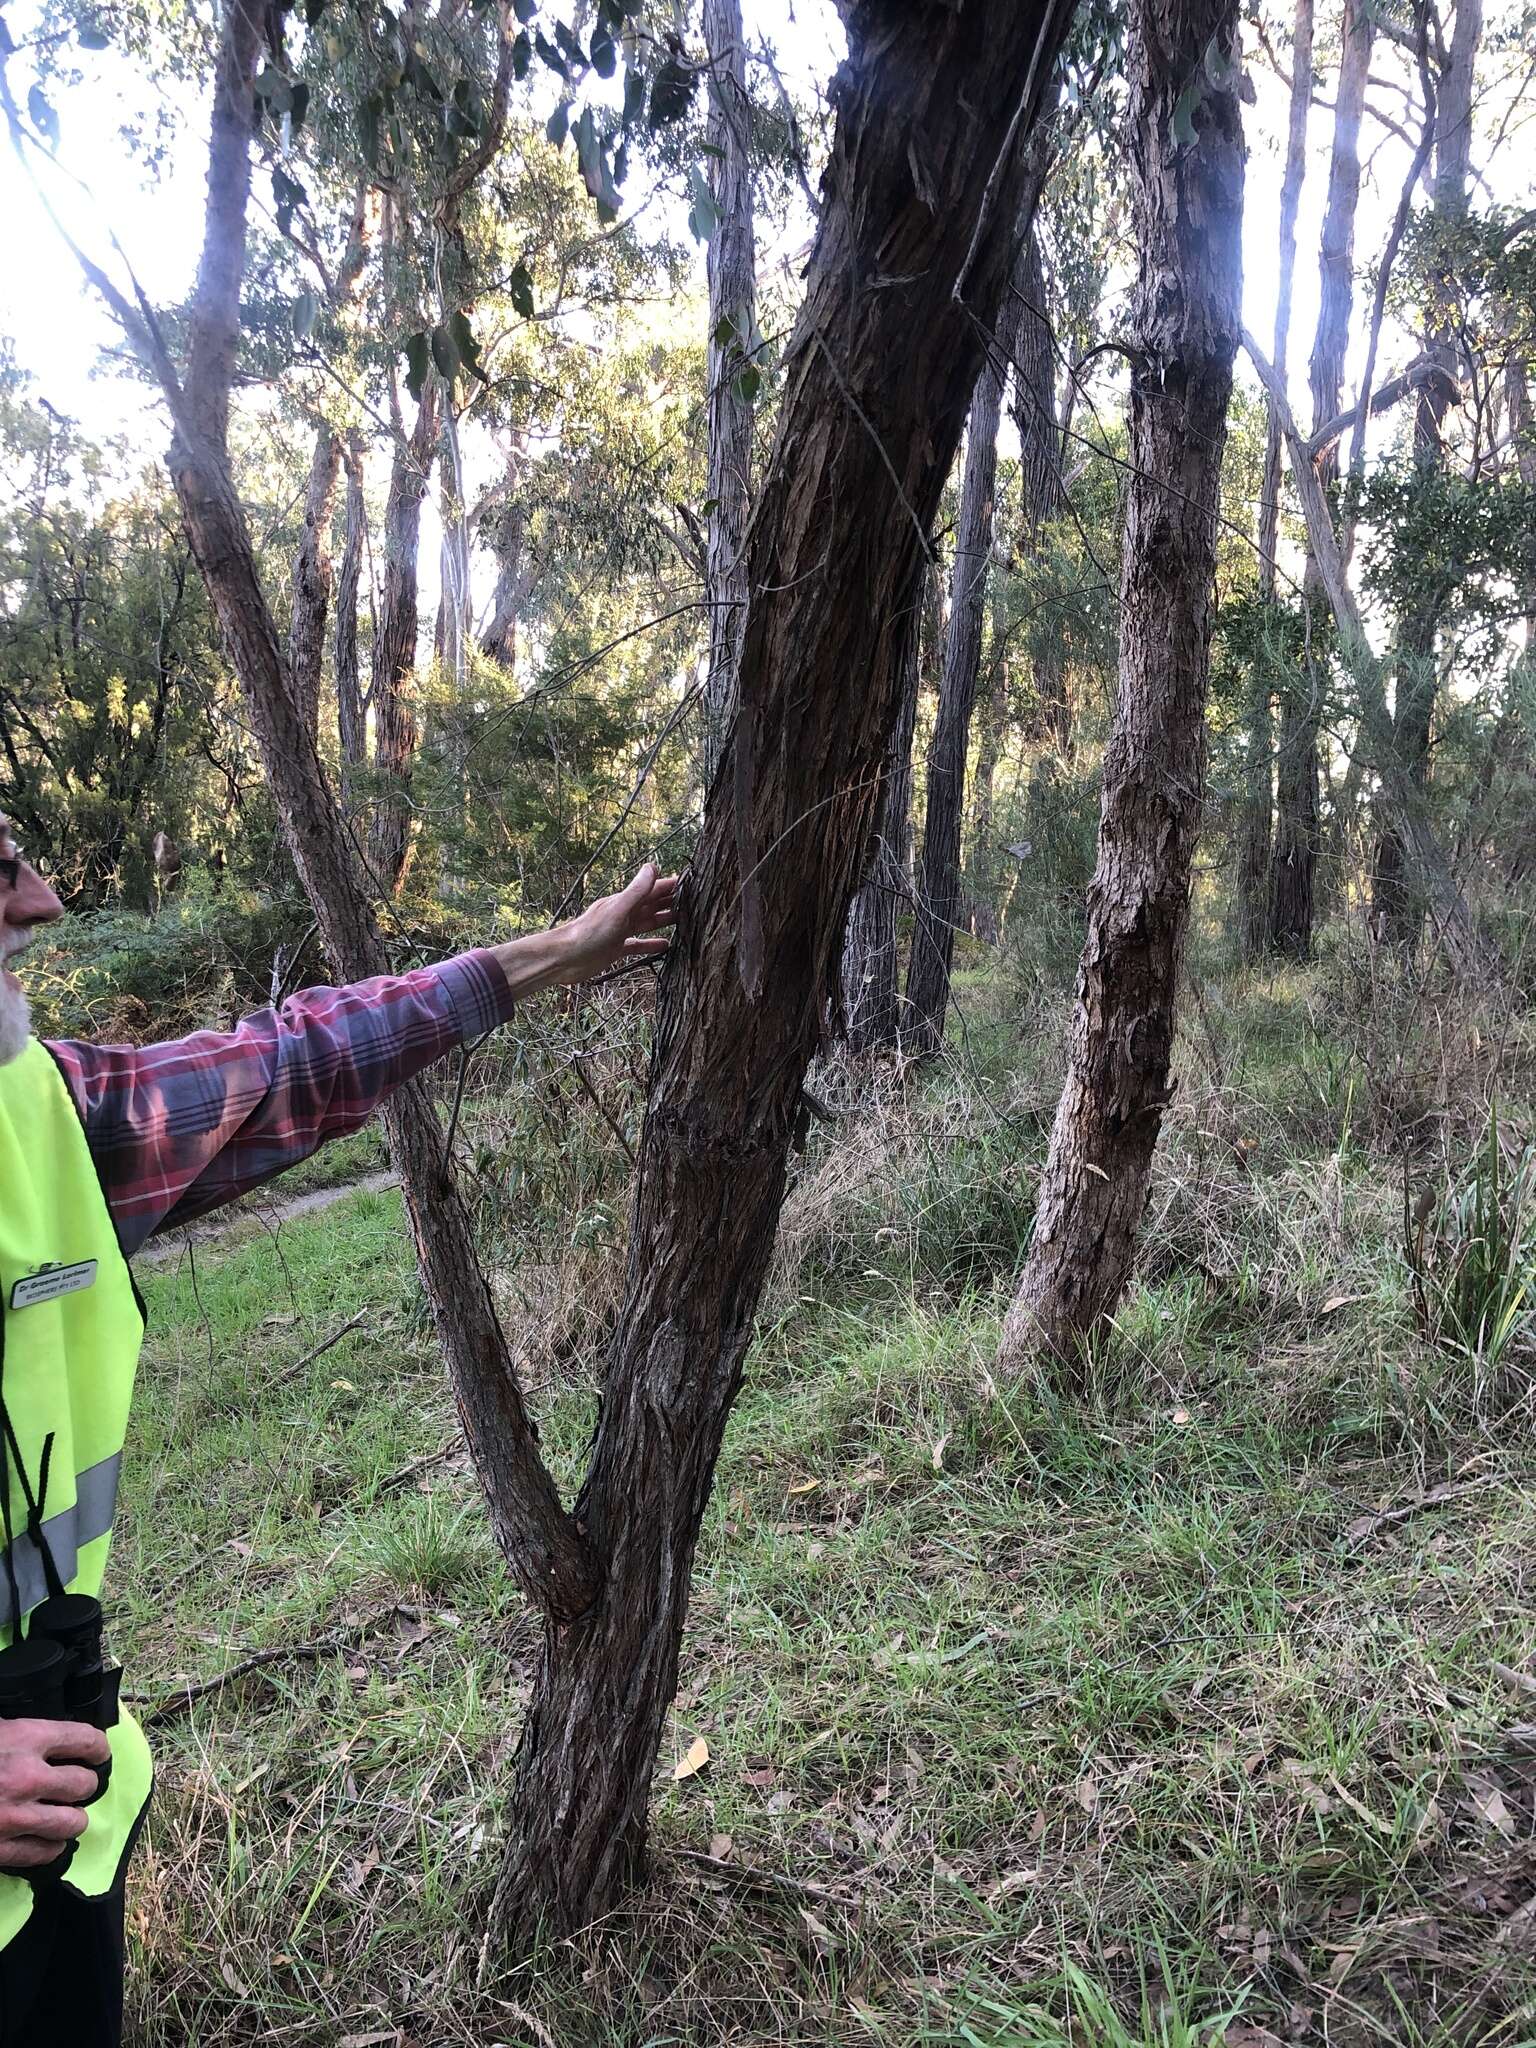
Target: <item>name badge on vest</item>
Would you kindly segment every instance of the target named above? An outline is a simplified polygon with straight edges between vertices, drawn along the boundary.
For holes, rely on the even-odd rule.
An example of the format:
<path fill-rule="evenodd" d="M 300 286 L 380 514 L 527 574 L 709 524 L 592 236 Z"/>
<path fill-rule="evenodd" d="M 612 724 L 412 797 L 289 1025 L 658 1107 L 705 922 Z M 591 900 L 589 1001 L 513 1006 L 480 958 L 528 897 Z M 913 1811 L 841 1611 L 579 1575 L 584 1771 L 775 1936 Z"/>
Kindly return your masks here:
<path fill-rule="evenodd" d="M 17 1310 L 56 1299 L 62 1296 L 87 1289 L 95 1283 L 99 1263 L 92 1259 L 69 1265 L 46 1266 L 33 1275 L 16 1281 L 11 1292 L 10 1307 Z"/>

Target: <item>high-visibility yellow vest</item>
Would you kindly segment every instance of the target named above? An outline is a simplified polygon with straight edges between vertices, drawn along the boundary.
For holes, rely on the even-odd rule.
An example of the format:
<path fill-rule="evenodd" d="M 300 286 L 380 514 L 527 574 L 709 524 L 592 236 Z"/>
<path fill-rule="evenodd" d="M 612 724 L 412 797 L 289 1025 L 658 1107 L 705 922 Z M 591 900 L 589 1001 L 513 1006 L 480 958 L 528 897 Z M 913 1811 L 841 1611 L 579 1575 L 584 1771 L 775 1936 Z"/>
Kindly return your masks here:
<path fill-rule="evenodd" d="M 3 1317 L 0 1387 L 28 1482 L 36 1498 L 46 1438 L 53 1435 L 45 1495 L 37 1502 L 50 1554 L 67 1591 L 99 1595 L 108 1551 L 125 1433 L 144 1325 L 142 1306 L 121 1249 L 73 1099 L 48 1050 L 33 1038 L 20 1056 L 0 1067 L 0 1313 Z M 61 1883 L 82 1896 L 101 1896 L 112 1887 L 129 1853 L 152 1788 L 148 1741 L 124 1709 L 109 1737 L 113 1765 L 106 1793 L 86 1809 L 89 1822 Z M 49 1594 L 40 1549 L 27 1530 L 28 1504 L 15 1458 L 6 1447 L 11 1541 L 8 1563 L 0 1557 L 0 1642 L 13 1637 L 12 1570 L 24 1616 Z M 24 1877 L 0 1873 L 0 1948 L 15 1938 L 32 1911 L 34 1893 Z"/>

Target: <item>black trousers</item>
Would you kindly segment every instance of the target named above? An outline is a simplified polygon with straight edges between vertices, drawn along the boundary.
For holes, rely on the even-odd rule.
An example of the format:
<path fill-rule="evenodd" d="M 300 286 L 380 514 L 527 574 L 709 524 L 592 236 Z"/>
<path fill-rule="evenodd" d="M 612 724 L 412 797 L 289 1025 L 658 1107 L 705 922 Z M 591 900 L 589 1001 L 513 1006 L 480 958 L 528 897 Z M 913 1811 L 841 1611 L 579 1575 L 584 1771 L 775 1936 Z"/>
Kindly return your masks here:
<path fill-rule="evenodd" d="M 0 2048 L 120 2048 L 122 2033 L 124 1934 L 124 1897 L 121 1879 L 112 1894 L 85 1901 L 61 1885 L 39 1888 L 36 1906 L 26 1926 L 0 1953 Z"/>

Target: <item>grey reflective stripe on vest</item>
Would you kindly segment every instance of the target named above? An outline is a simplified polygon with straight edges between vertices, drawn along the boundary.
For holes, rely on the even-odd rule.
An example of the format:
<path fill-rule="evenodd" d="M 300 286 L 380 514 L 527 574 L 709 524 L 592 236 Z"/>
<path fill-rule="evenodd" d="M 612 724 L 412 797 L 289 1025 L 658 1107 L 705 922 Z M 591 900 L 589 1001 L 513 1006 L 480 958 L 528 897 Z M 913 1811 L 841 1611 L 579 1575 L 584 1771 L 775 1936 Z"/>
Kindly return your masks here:
<path fill-rule="evenodd" d="M 80 1550 L 109 1532 L 113 1521 L 121 1461 L 119 1451 L 76 1476 L 76 1499 L 73 1505 L 46 1519 L 42 1527 L 56 1570 L 66 1587 L 75 1575 Z M 24 1615 L 48 1596 L 48 1586 L 41 1553 L 29 1534 L 19 1533 L 11 1547 L 11 1556 Z M 0 1622 L 9 1627 L 13 1622 L 9 1572 L 0 1565 Z"/>

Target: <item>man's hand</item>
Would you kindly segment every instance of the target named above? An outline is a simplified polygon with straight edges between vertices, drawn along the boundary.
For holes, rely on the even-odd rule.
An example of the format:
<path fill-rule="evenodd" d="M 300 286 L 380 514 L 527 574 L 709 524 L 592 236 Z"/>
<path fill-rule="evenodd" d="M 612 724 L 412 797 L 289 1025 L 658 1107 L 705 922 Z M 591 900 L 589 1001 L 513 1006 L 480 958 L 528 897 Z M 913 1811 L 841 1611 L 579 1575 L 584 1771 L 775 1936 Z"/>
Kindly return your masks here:
<path fill-rule="evenodd" d="M 646 863 L 624 891 L 597 900 L 575 919 L 555 929 L 552 936 L 565 947 L 555 978 L 560 985 L 584 982 L 620 964 L 665 954 L 670 941 L 663 930 L 673 923 L 678 877 L 658 878 L 654 864 Z"/>
<path fill-rule="evenodd" d="M 85 1765 L 102 1766 L 111 1758 L 109 1742 L 104 1732 L 85 1724 L 28 1719 L 0 1720 L 0 1871 L 20 1872 L 52 1863 L 66 1843 L 83 1835 L 89 1818 L 82 1804 L 97 1791 L 98 1777 Z"/>
<path fill-rule="evenodd" d="M 523 997 L 552 986 L 582 983 L 614 967 L 664 954 L 670 942 L 665 929 L 673 923 L 677 876 L 659 878 L 653 864 L 647 862 L 624 891 L 598 900 L 574 919 L 547 932 L 510 941 L 492 949 L 515 996 Z"/>

